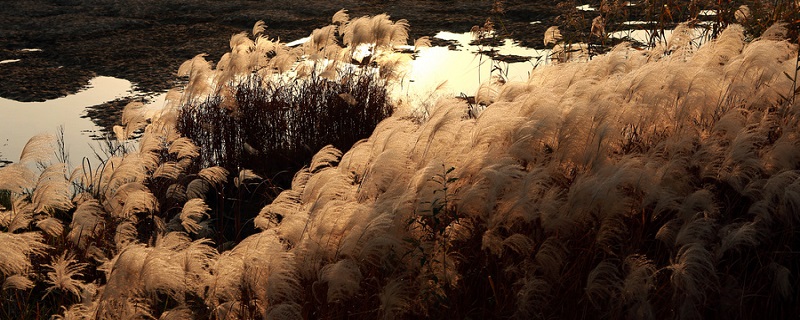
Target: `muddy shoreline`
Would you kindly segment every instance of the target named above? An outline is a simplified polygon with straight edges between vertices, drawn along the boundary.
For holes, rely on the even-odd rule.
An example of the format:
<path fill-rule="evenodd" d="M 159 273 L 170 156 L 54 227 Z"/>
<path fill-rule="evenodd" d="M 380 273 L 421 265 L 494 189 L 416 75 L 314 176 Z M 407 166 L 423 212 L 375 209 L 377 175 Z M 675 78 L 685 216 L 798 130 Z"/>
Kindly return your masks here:
<path fill-rule="evenodd" d="M 167 90 L 174 85 L 174 73 L 182 62 L 200 53 L 208 53 L 211 60 L 215 60 L 228 50 L 228 39 L 232 34 L 249 30 L 255 21 L 264 20 L 268 26 L 267 35 L 289 41 L 306 36 L 314 29 L 329 24 L 331 15 L 344 7 L 354 16 L 388 13 L 394 19 L 407 19 L 411 25 L 410 38 L 433 35 L 442 30 L 465 33 L 491 16 L 492 1 L 328 1 L 298 2 L 293 1 L 131 0 L 116 1 L 106 0 L 23 0 L 4 4 L 5 8 L 0 14 L 0 60 L 21 59 L 17 62 L 0 64 L 0 96 L 20 101 L 40 101 L 59 97 L 81 90 L 93 76 L 109 76 L 131 80 L 139 91 L 154 92 Z M 495 15 L 510 36 L 525 46 L 540 46 L 543 31 L 558 14 L 550 1 L 506 1 L 503 16 Z M 20 51 L 27 48 L 35 48 L 43 51 Z M 530 21 L 543 21 L 535 25 Z"/>

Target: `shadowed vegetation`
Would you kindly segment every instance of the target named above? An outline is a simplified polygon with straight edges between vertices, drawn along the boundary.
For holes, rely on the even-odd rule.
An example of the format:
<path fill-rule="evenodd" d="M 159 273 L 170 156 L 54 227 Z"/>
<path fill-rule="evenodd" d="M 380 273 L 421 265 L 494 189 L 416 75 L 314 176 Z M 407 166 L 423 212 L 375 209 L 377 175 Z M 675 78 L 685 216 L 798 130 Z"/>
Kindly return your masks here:
<path fill-rule="evenodd" d="M 307 79 L 282 82 L 266 82 L 256 76 L 236 85 L 233 98 L 237 107 L 235 112 L 221 107 L 222 98 L 212 98 L 196 105 L 183 105 L 178 120 L 178 129 L 182 134 L 201 146 L 198 162 L 201 166 L 219 165 L 231 171 L 241 168 L 249 168 L 264 177 L 271 177 L 274 183 L 287 189 L 293 173 L 308 164 L 315 151 L 329 144 L 341 148 L 348 148 L 358 140 L 368 137 L 377 123 L 390 115 L 392 110 L 387 100 L 387 86 L 376 74 L 352 70 L 338 77 L 342 81 L 335 81 L 313 74 Z"/>

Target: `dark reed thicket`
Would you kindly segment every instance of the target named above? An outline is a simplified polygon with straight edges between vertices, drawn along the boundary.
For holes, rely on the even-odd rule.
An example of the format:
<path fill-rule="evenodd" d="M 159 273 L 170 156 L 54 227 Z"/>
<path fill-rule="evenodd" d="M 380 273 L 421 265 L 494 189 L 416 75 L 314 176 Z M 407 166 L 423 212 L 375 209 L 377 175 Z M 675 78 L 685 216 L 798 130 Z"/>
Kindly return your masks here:
<path fill-rule="evenodd" d="M 280 186 L 287 188 L 294 172 L 308 164 L 314 153 L 329 144 L 341 149 L 347 149 L 358 140 L 368 137 L 380 121 L 391 115 L 392 109 L 387 100 L 386 80 L 380 79 L 377 74 L 364 69 L 351 69 L 343 72 L 339 81 L 334 81 L 313 73 L 309 78 L 278 81 L 264 81 L 261 77 L 254 75 L 232 88 L 233 94 L 227 99 L 233 99 L 234 109 L 221 107 L 226 98 L 216 96 L 199 103 L 191 103 L 183 106 L 178 118 L 178 130 L 201 146 L 199 161 L 201 167 L 218 165 L 236 173 L 241 168 L 249 168 L 265 178 L 272 178 Z"/>

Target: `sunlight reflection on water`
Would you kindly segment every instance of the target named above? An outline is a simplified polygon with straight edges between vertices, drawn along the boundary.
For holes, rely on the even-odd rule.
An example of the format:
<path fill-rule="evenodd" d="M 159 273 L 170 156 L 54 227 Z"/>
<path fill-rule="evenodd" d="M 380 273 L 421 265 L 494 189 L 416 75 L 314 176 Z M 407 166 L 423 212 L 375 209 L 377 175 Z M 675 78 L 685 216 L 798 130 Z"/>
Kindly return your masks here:
<path fill-rule="evenodd" d="M 498 47 L 474 46 L 469 44 L 472 40 L 472 36 L 468 33 L 460 34 L 448 32 L 439 32 L 436 37 L 445 40 L 452 40 L 461 45 L 455 50 L 450 50 L 446 47 L 439 47 L 421 48 L 419 56 L 411 62 L 411 69 L 402 84 L 404 93 L 411 98 L 425 98 L 430 92 L 446 80 L 444 93 L 453 96 L 463 93 L 468 96 L 474 95 L 481 82 L 488 80 L 490 76 L 502 72 L 507 81 L 526 81 L 531 70 L 538 64 L 544 63 L 550 50 L 539 50 L 517 46 L 509 39 L 503 40 L 503 45 Z M 476 54 L 482 50 L 492 49 L 498 50 L 498 54 L 531 57 L 531 61 L 514 63 L 494 62 L 488 56 Z M 500 70 L 491 72 L 495 66 Z"/>
<path fill-rule="evenodd" d="M 78 163 L 83 156 L 93 158 L 92 146 L 98 147 L 100 143 L 92 140 L 92 135 L 99 135 L 99 128 L 89 118 L 81 118 L 85 113 L 86 107 L 101 104 L 115 99 L 133 95 L 132 85 L 130 81 L 111 77 L 102 76 L 91 79 L 87 88 L 77 93 L 60 98 L 39 102 L 21 102 L 0 97 L 0 113 L 2 120 L 0 127 L 0 159 L 18 161 L 22 150 L 29 139 L 35 135 L 43 133 L 56 134 L 60 125 L 64 127 L 64 136 L 73 164 Z"/>

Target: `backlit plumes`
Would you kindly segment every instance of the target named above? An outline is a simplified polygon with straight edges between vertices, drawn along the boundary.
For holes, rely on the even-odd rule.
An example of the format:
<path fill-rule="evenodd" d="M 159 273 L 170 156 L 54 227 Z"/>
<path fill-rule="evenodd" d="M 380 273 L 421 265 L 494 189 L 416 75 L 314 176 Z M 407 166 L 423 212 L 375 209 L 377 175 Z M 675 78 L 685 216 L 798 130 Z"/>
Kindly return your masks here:
<path fill-rule="evenodd" d="M 734 13 L 735 20 L 739 23 L 744 23 L 748 20 L 750 19 L 751 15 L 750 8 L 746 5 L 741 5 Z"/>
<path fill-rule="evenodd" d="M 27 141 L 20 156 L 20 163 L 24 164 L 35 163 L 41 163 L 53 157 L 54 153 L 55 140 L 55 136 L 48 134 L 38 134 Z"/>
<path fill-rule="evenodd" d="M 346 176 L 341 175 L 338 171 L 329 168 L 321 170 L 319 174 L 313 175 L 309 180 L 302 194 L 302 201 L 312 204 L 318 208 L 323 208 L 326 203 L 330 201 L 337 201 L 346 199 L 353 196 L 356 187 L 347 181 Z"/>
<path fill-rule="evenodd" d="M 38 182 L 30 201 L 36 206 L 34 212 L 46 212 L 51 214 L 55 211 L 65 211 L 70 209 L 74 206 L 71 201 L 71 192 L 69 182 L 66 178 L 66 164 L 55 164 L 48 167 L 40 174 Z"/>
<path fill-rule="evenodd" d="M 147 293 L 154 294 L 158 292 L 165 293 L 180 301 L 182 295 L 188 290 L 182 255 L 177 254 L 173 248 L 155 248 L 148 252 L 142 264 L 139 275 L 142 282 L 142 288 Z M 121 263 L 118 259 L 117 264 Z"/>
<path fill-rule="evenodd" d="M 206 241 L 200 240 L 192 242 L 185 234 L 172 232 L 159 237 L 153 246 L 132 245 L 122 250 L 113 260 L 106 263 L 107 284 L 98 291 L 97 301 L 91 306 L 99 317 L 104 318 L 134 313 L 131 305 L 138 305 L 147 310 L 167 311 L 161 307 L 169 301 L 182 305 L 189 299 L 199 299 L 202 293 L 204 280 L 210 277 L 207 265 L 216 254 L 214 250 L 208 246 Z"/>
<path fill-rule="evenodd" d="M 127 104 L 123 110 L 122 119 L 122 125 L 125 127 L 124 132 L 124 138 L 126 139 L 132 135 L 136 131 L 141 129 L 146 123 L 147 119 L 144 108 L 144 104 L 141 102 L 135 101 Z"/>
<path fill-rule="evenodd" d="M 140 182 L 131 182 L 122 185 L 113 190 L 110 190 L 104 195 L 105 201 L 101 202 L 105 211 L 111 214 L 119 214 L 126 203 L 128 195 L 134 192 L 149 192 L 149 189 Z"/>
<path fill-rule="evenodd" d="M 687 311 L 694 311 L 704 299 L 707 291 L 712 290 L 718 286 L 714 258 L 712 254 L 699 243 L 692 243 L 681 247 L 678 253 L 677 259 L 669 268 L 672 272 L 670 277 L 670 281 L 674 289 L 678 291 L 688 301 L 683 304 L 688 304 L 693 306 Z"/>
<path fill-rule="evenodd" d="M 362 275 L 357 264 L 353 261 L 349 259 L 343 259 L 333 264 L 329 264 L 321 269 L 319 278 L 328 284 L 327 299 L 328 303 L 340 303 L 353 296 L 358 290 L 362 279 Z"/>
<path fill-rule="evenodd" d="M 185 306 L 180 306 L 173 309 L 168 310 L 160 315 L 159 320 L 175 320 L 190 319 L 194 318 L 192 310 Z"/>
<path fill-rule="evenodd" d="M 13 163 L 0 168 L 0 189 L 4 190 L 8 190 L 15 193 L 20 193 L 24 190 L 33 188 L 36 180 L 35 175 L 27 166 L 20 163 Z"/>
<path fill-rule="evenodd" d="M 123 158 L 114 158 L 101 170 L 101 175 L 97 177 L 101 180 L 96 183 L 104 186 L 107 196 L 117 191 L 117 189 L 126 184 L 143 181 L 146 176 L 146 164 L 137 152 L 132 154 L 128 154 Z"/>
<path fill-rule="evenodd" d="M 176 162 L 169 161 L 160 164 L 153 173 L 152 176 L 154 178 L 163 178 L 171 180 L 177 180 L 180 175 L 183 174 L 183 170 L 180 166 L 180 164 Z"/>
<path fill-rule="evenodd" d="M 274 199 L 272 203 L 262 208 L 254 222 L 255 226 L 263 230 L 267 230 L 275 226 L 279 220 L 281 222 L 277 231 L 284 239 L 290 243 L 297 243 L 306 230 L 308 219 L 307 213 L 301 209 L 300 193 L 295 190 L 285 190 Z"/>
<path fill-rule="evenodd" d="M 403 282 L 397 280 L 393 280 L 384 286 L 379 297 L 381 303 L 380 308 L 383 315 L 383 319 L 395 319 L 401 316 L 409 310 L 410 304 L 406 286 Z"/>
<path fill-rule="evenodd" d="M 30 255 L 43 255 L 48 247 L 43 241 L 43 237 L 37 232 L 29 232 L 16 234 L 5 232 L 0 232 L 0 241 L 3 245 L 0 248 L 0 257 L 4 257 L 0 261 L 0 274 L 7 277 L 16 274 L 26 274 L 32 268 Z"/>
<path fill-rule="evenodd" d="M 391 34 L 386 42 L 391 46 L 405 45 L 408 41 L 408 35 L 409 25 L 408 21 L 404 19 L 401 19 L 393 22 L 392 27 L 393 28 Z"/>
<path fill-rule="evenodd" d="M 487 106 L 495 102 L 499 92 L 502 88 L 505 83 L 503 79 L 497 76 L 493 76 L 490 80 L 482 83 L 475 94 L 475 103 Z"/>
<path fill-rule="evenodd" d="M 551 61 L 556 62 L 579 61 L 585 60 L 588 56 L 588 45 L 584 43 L 574 43 L 567 44 L 559 43 L 554 46 L 550 55 Z"/>
<path fill-rule="evenodd" d="M 178 77 L 190 77 L 195 71 L 195 67 L 200 68 L 204 66 L 210 68 L 210 64 L 204 59 L 207 54 L 200 54 L 191 59 L 186 61 L 182 63 L 177 72 Z"/>
<path fill-rule="evenodd" d="M 264 21 L 262 20 L 258 20 L 254 25 L 252 29 L 252 35 L 254 36 L 258 36 L 263 34 L 267 27 Z"/>
<path fill-rule="evenodd" d="M 332 166 L 338 163 L 343 153 L 331 145 L 328 145 L 315 154 L 315 155 L 312 159 L 309 169 L 311 173 L 315 173 L 319 171 L 324 168 Z"/>
<path fill-rule="evenodd" d="M 421 48 L 429 47 L 431 46 L 431 42 L 429 37 L 428 36 L 424 36 L 419 38 L 414 41 L 414 48 L 415 50 L 419 50 Z"/>
<path fill-rule="evenodd" d="M 768 40 L 781 41 L 785 39 L 788 31 L 785 23 L 779 22 L 772 25 L 766 30 L 764 31 L 759 39 Z"/>
<path fill-rule="evenodd" d="M 240 188 L 245 185 L 248 180 L 252 182 L 252 180 L 261 180 L 262 178 L 250 169 L 242 169 L 244 170 L 240 170 L 238 177 L 234 177 L 234 185 L 238 188 Z"/>
<path fill-rule="evenodd" d="M 608 261 L 602 261 L 589 273 L 586 288 L 586 296 L 595 308 L 600 309 L 607 304 L 617 298 L 621 290 L 621 281 L 619 277 L 618 267 L 615 263 Z"/>
<path fill-rule="evenodd" d="M 6 277 L 2 285 L 2 290 L 27 290 L 33 288 L 35 284 L 27 276 L 16 274 Z"/>
<path fill-rule="evenodd" d="M 372 44 L 378 47 L 393 47 L 391 46 L 406 44 L 408 36 L 408 22 L 402 19 L 395 22 L 391 21 L 389 16 L 385 14 L 381 14 L 371 17 L 366 16 L 350 20 L 340 31 L 343 36 L 343 43 L 353 48 L 357 47 L 362 44 Z"/>
<path fill-rule="evenodd" d="M 54 290 L 59 290 L 64 293 L 70 293 L 80 298 L 82 289 L 85 284 L 81 280 L 73 278 L 83 276 L 83 271 L 87 265 L 86 263 L 80 263 L 76 260 L 74 255 L 70 253 L 64 252 L 59 256 L 54 258 L 51 263 L 44 265 L 53 271 L 46 273 L 48 278 L 44 281 L 51 285 L 47 290 L 48 294 Z"/>
<path fill-rule="evenodd" d="M 334 14 L 332 18 L 332 23 L 335 24 L 340 25 L 346 23 L 349 19 L 349 15 L 347 14 L 347 10 L 343 9 L 341 9 Z"/>
<path fill-rule="evenodd" d="M 199 154 L 199 147 L 194 144 L 191 140 L 185 137 L 181 137 L 173 141 L 170 145 L 168 150 L 170 154 L 175 154 L 179 159 L 187 157 L 190 158 L 196 158 Z"/>
<path fill-rule="evenodd" d="M 237 301 L 241 299 L 241 294 L 240 283 L 242 282 L 243 262 L 241 256 L 232 251 L 228 251 L 219 255 L 215 260 L 210 267 L 214 278 L 207 279 L 209 288 L 206 297 L 207 303 L 214 305 L 221 305 L 222 302 L 229 301 Z"/>
<path fill-rule="evenodd" d="M 715 39 L 708 43 L 701 46 L 696 55 L 701 59 L 705 56 L 713 56 L 706 63 L 705 67 L 710 68 L 719 68 L 728 63 L 730 59 L 741 53 L 741 52 L 745 45 L 742 25 L 730 25 Z"/>
<path fill-rule="evenodd" d="M 407 54 L 392 52 L 381 52 L 375 59 L 379 68 L 379 72 L 381 79 L 390 80 L 398 80 L 404 78 L 408 71 L 406 67 L 411 59 Z"/>
<path fill-rule="evenodd" d="M 58 218 L 48 217 L 43 219 L 36 222 L 36 226 L 47 234 L 52 237 L 57 237 L 61 235 L 64 229 L 62 222 Z"/>
<path fill-rule="evenodd" d="M 146 169 L 151 170 L 155 169 L 158 165 L 157 153 L 165 149 L 164 140 L 160 137 L 153 134 L 148 134 L 139 139 L 139 153 L 130 153 L 125 156 L 125 158 L 137 158 L 141 165 Z"/>
<path fill-rule="evenodd" d="M 176 257 L 175 263 L 179 264 L 184 271 L 187 290 L 201 296 L 205 294 L 204 292 L 206 283 L 211 276 L 210 271 L 210 266 L 218 255 L 217 250 L 210 245 L 214 244 L 209 240 L 202 240 L 190 241 L 189 237 L 184 237 L 180 246 L 173 249 L 179 257 Z M 182 234 L 173 232 L 174 234 L 183 236 Z"/>
<path fill-rule="evenodd" d="M 300 56 L 300 52 L 295 50 L 290 50 L 286 49 L 282 50 L 279 49 L 278 53 L 274 58 L 269 61 L 269 65 L 271 69 L 275 69 L 276 73 L 282 74 L 290 70 Z"/>
<path fill-rule="evenodd" d="M 692 45 L 693 29 L 689 23 L 681 23 L 673 30 L 673 34 L 668 43 L 667 44 L 666 49 L 672 52 L 673 56 L 681 57 L 681 55 L 693 49 Z"/>
<path fill-rule="evenodd" d="M 13 202 L 10 210 L 5 212 L 2 220 L 2 224 L 7 230 L 9 232 L 13 233 L 28 228 L 33 220 L 34 211 L 34 206 L 23 197 L 17 197 Z"/>
<path fill-rule="evenodd" d="M 368 30 L 373 38 L 374 40 L 369 42 L 374 42 L 378 46 L 385 46 L 393 44 L 391 40 L 394 33 L 393 23 L 390 20 L 388 15 L 384 14 L 380 14 L 372 17 L 370 22 L 371 30 Z"/>
<path fill-rule="evenodd" d="M 254 44 L 253 40 L 250 39 L 245 32 L 241 32 L 232 36 L 229 43 L 231 50 L 235 49 L 239 50 L 243 49 L 252 48 Z"/>
<path fill-rule="evenodd" d="M 138 243 L 138 232 L 135 225 L 133 220 L 129 219 L 117 225 L 114 235 L 114 242 L 116 247 L 118 251 L 120 251 L 131 245 Z"/>
<path fill-rule="evenodd" d="M 152 213 L 158 209 L 158 201 L 152 193 L 148 191 L 137 190 L 127 194 L 124 205 L 121 212 L 113 212 L 112 215 L 118 217 L 126 219 L 137 213 Z"/>
<path fill-rule="evenodd" d="M 212 77 L 213 73 L 211 65 L 212 64 L 205 59 L 206 54 L 199 54 L 192 59 L 183 63 L 178 70 L 177 75 L 181 77 L 185 77 L 188 76 L 189 81 L 184 90 L 183 99 L 182 97 L 183 102 L 187 102 L 192 99 L 204 99 L 211 93 L 212 87 Z"/>
<path fill-rule="evenodd" d="M 245 260 L 245 279 L 260 300 L 270 304 L 266 306 L 267 312 L 271 312 L 273 308 L 283 305 L 281 308 L 290 307 L 298 311 L 298 299 L 301 295 L 301 288 L 295 272 L 294 257 L 292 253 L 281 253 L 273 255 L 256 258 L 252 255 Z M 265 278 L 251 278 L 254 273 Z"/>
<path fill-rule="evenodd" d="M 204 217 L 208 217 L 207 211 L 211 210 L 204 202 L 202 199 L 195 198 L 187 201 L 182 210 L 180 216 L 181 224 L 185 230 L 189 233 L 196 233 L 201 227 L 198 222 L 204 218 Z"/>
<path fill-rule="evenodd" d="M 84 202 L 79 205 L 73 214 L 72 221 L 70 225 L 70 230 L 67 236 L 71 242 L 81 248 L 85 248 L 88 244 L 89 239 L 93 238 L 100 234 L 105 227 L 105 221 L 103 217 L 105 213 L 101 204 L 96 200 L 92 199 Z"/>
<path fill-rule="evenodd" d="M 628 311 L 628 315 L 633 318 L 644 319 L 654 319 L 655 315 L 653 313 L 652 306 L 649 301 L 648 296 L 651 290 L 655 289 L 655 281 L 654 277 L 656 273 L 654 265 L 643 256 L 635 255 L 630 255 L 625 260 L 625 269 L 627 270 L 622 289 L 622 298 L 625 303 L 631 306 Z"/>
<path fill-rule="evenodd" d="M 221 167 L 216 166 L 214 167 L 206 168 L 201 170 L 198 175 L 202 178 L 211 183 L 215 185 L 221 185 L 227 182 L 228 171 Z"/>
<path fill-rule="evenodd" d="M 385 259 L 393 254 L 393 249 L 400 246 L 401 240 L 391 233 L 393 221 L 393 216 L 389 214 L 381 214 L 362 219 L 359 217 L 354 217 L 356 221 L 350 221 L 354 226 L 344 238 L 341 242 L 339 251 L 342 255 L 352 257 L 360 261 L 368 263 L 378 267 Z"/>
<path fill-rule="evenodd" d="M 302 45 L 308 50 L 309 50 L 308 54 L 316 54 L 323 50 L 327 47 L 332 44 L 336 45 L 336 40 L 335 36 L 337 27 L 333 25 L 330 25 L 325 27 L 314 30 L 311 35 L 309 40 Z"/>
<path fill-rule="evenodd" d="M 121 142 L 127 141 L 128 137 L 125 132 L 125 128 L 119 125 L 115 125 L 112 129 L 116 139 Z"/>
<path fill-rule="evenodd" d="M 257 301 L 256 307 L 264 312 L 275 304 L 292 303 L 299 295 L 298 281 L 292 267 L 292 255 L 283 252 L 284 246 L 274 232 L 266 231 L 252 236 L 244 240 L 235 248 L 231 251 L 223 253 L 211 269 L 213 277 L 209 278 L 207 284 L 209 286 L 207 299 L 213 304 L 236 303 L 242 300 L 242 292 L 248 292 L 253 294 Z"/>

